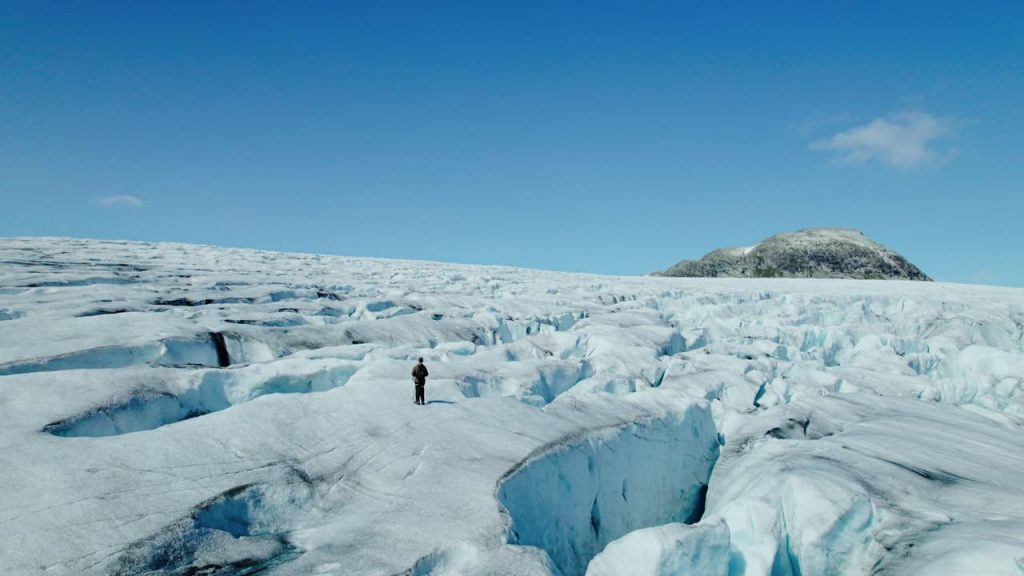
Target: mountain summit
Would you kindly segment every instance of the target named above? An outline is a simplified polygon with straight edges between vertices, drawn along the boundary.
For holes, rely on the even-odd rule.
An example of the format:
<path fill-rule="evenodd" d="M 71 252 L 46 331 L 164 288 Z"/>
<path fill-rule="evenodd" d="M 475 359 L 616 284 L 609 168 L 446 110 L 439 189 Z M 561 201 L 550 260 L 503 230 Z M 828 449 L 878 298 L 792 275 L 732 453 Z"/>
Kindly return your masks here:
<path fill-rule="evenodd" d="M 871 279 L 932 280 L 927 275 L 901 255 L 870 239 L 858 230 L 838 228 L 808 228 L 791 233 L 777 234 L 751 247 L 723 248 L 712 251 L 699 260 L 683 260 L 667 270 L 654 274 L 661 276 L 692 277 L 805 277 Z"/>

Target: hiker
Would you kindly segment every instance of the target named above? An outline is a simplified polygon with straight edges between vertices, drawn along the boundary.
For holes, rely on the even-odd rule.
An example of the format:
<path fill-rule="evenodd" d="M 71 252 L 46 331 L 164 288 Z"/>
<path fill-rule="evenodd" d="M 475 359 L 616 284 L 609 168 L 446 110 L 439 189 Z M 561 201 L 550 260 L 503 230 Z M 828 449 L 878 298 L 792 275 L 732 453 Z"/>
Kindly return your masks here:
<path fill-rule="evenodd" d="M 422 357 L 420 357 L 417 364 L 412 368 L 412 375 L 415 386 L 415 403 L 419 405 L 424 405 L 424 390 L 426 379 L 429 374 Z"/>

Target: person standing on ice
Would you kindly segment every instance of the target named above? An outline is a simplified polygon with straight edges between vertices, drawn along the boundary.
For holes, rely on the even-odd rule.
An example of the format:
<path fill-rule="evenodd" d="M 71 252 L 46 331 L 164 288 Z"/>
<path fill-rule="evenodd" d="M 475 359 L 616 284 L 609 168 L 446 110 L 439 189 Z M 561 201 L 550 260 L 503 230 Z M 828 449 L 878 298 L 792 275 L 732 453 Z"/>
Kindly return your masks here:
<path fill-rule="evenodd" d="M 424 405 L 424 391 L 426 379 L 429 374 L 422 357 L 420 357 L 417 364 L 412 368 L 412 376 L 415 386 L 415 403 L 419 405 Z"/>

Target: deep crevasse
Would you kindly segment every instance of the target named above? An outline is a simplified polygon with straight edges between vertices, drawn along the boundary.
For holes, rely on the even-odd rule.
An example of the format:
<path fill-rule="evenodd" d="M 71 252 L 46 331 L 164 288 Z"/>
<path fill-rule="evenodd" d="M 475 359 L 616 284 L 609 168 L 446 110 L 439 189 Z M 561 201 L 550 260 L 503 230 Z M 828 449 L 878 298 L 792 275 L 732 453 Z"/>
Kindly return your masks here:
<path fill-rule="evenodd" d="M 510 472 L 499 487 L 498 496 L 512 518 L 511 543 L 536 546 L 545 550 L 564 576 L 583 575 L 590 560 L 610 542 L 633 530 L 670 522 L 697 521 L 702 512 L 709 478 L 718 454 L 718 436 L 708 407 L 702 404 L 692 406 L 677 416 L 635 423 L 592 433 L 543 450 Z"/>

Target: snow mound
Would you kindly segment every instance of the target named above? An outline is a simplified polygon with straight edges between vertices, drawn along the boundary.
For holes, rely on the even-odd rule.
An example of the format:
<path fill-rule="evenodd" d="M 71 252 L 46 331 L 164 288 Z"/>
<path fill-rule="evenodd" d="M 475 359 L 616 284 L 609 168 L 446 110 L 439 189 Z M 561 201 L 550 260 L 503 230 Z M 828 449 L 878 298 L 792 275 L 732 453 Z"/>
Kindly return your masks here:
<path fill-rule="evenodd" d="M 676 574 L 698 574 L 702 576 L 729 576 L 730 545 L 729 532 L 725 522 L 719 520 L 702 522 L 698 525 L 670 524 L 635 531 L 612 543 L 590 563 L 586 576 L 614 576 L 628 574 L 639 576 L 668 576 Z"/>

